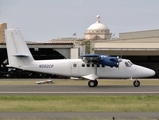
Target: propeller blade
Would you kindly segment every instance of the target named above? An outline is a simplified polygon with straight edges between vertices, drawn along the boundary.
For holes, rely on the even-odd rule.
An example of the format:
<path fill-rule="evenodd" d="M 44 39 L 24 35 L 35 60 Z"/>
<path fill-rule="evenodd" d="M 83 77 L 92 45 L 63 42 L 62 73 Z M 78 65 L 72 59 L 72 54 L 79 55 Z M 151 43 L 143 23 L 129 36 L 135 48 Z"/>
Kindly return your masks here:
<path fill-rule="evenodd" d="M 122 62 L 122 58 L 118 58 L 118 62 Z"/>

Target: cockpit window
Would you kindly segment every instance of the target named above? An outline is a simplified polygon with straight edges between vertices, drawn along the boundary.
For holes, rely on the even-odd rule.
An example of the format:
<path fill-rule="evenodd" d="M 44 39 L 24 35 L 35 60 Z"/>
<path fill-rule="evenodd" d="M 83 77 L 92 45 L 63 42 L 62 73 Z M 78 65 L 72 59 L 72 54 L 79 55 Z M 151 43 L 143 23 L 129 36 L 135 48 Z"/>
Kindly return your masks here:
<path fill-rule="evenodd" d="M 133 64 L 132 65 L 131 61 L 126 61 L 128 62 L 125 62 L 126 67 L 131 67 Z"/>
<path fill-rule="evenodd" d="M 127 62 L 132 66 L 134 64 L 130 61 Z"/>
<path fill-rule="evenodd" d="M 125 62 L 126 67 L 132 67 L 127 63 L 129 62 Z"/>

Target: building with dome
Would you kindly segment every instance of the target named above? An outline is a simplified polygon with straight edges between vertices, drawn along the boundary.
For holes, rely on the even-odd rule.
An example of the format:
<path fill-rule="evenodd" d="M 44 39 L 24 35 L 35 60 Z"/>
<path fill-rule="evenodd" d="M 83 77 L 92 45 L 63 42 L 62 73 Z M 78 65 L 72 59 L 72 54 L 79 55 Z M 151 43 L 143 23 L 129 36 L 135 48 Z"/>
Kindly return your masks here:
<path fill-rule="evenodd" d="M 89 26 L 85 33 L 84 32 L 85 36 L 85 40 L 103 40 L 110 39 L 111 38 L 111 34 L 109 28 L 108 28 L 103 24 L 100 22 L 100 17 L 98 14 L 96 17 L 96 23 L 93 24 Z"/>

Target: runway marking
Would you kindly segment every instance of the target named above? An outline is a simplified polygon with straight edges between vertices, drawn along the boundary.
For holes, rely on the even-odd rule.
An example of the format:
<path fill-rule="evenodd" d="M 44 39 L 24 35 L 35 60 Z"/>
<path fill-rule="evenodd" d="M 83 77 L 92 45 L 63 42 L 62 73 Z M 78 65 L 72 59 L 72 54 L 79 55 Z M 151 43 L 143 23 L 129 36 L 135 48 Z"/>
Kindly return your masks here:
<path fill-rule="evenodd" d="M 0 94 L 159 94 L 159 92 L 0 92 Z"/>

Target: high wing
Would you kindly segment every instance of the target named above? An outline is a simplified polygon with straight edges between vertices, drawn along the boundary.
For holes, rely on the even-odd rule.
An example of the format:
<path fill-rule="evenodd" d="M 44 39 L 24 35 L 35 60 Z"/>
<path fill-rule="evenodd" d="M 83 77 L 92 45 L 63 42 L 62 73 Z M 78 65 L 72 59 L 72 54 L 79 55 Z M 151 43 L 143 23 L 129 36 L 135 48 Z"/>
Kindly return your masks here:
<path fill-rule="evenodd" d="M 82 57 L 84 62 L 86 63 L 90 63 L 91 62 L 95 64 L 101 64 L 107 66 L 114 67 L 118 67 L 119 63 L 119 61 L 120 63 L 122 59 L 118 57 L 112 57 L 108 55 L 96 54 L 88 54 L 80 56 Z"/>

